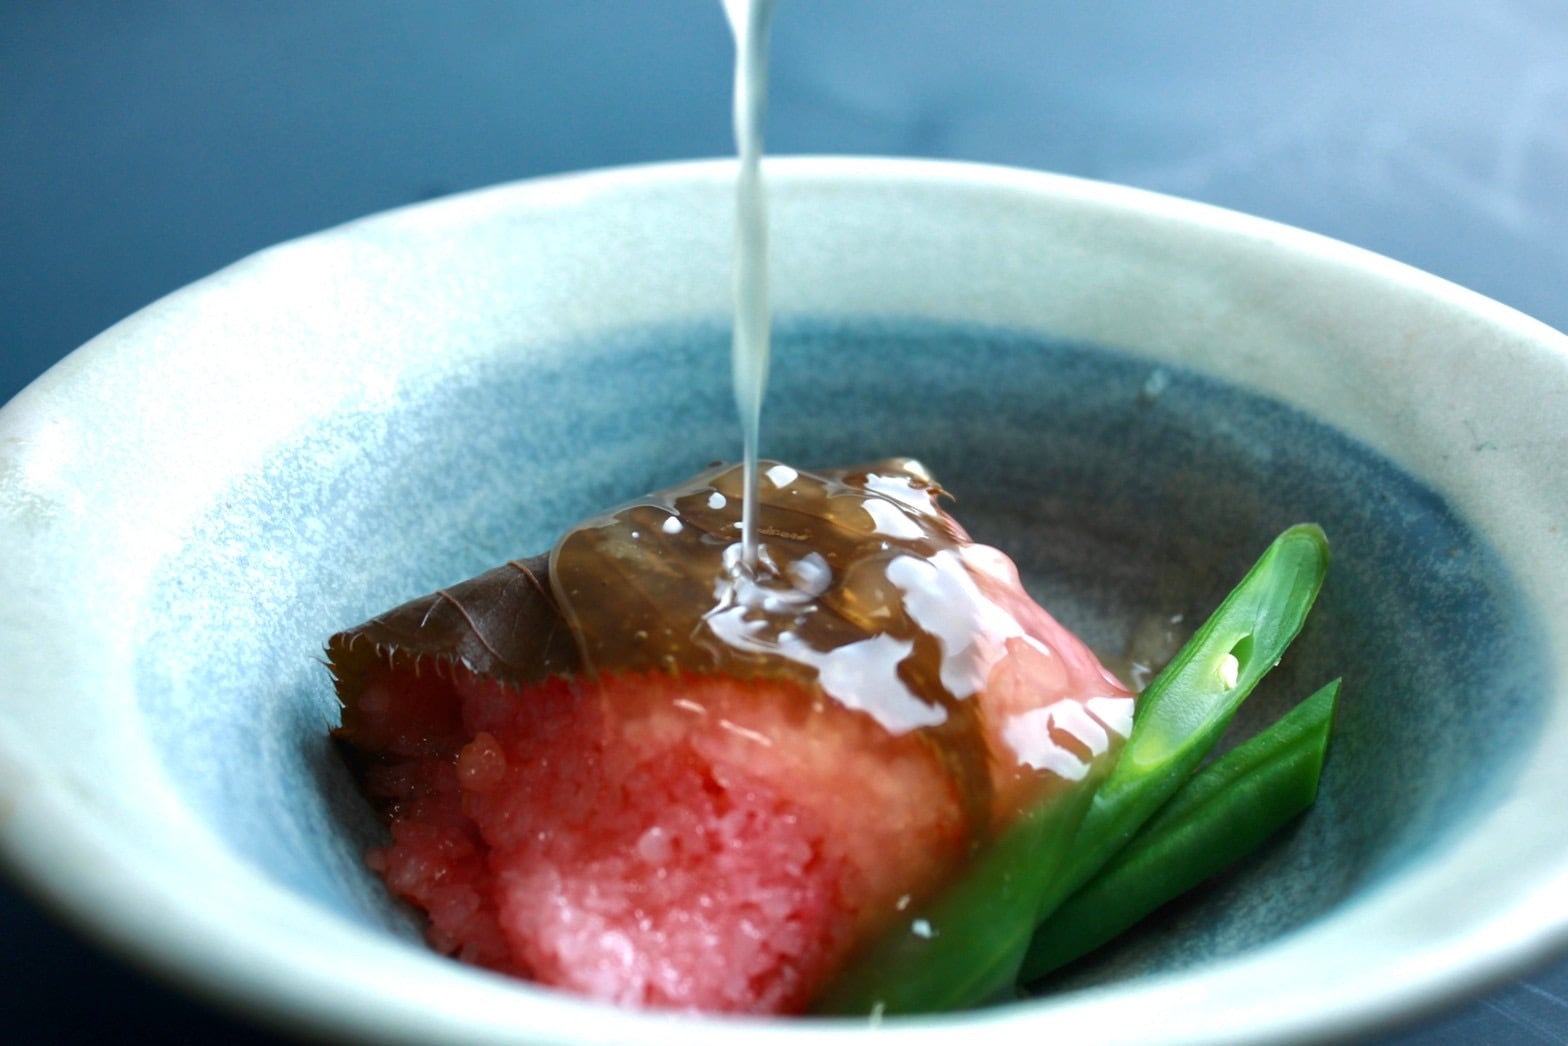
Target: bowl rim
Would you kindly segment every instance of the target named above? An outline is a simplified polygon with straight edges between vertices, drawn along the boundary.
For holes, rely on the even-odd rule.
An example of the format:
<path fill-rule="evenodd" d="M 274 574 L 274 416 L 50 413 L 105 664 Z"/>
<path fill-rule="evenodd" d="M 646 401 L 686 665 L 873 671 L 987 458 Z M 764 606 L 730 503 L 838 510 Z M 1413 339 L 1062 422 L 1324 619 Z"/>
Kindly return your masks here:
<path fill-rule="evenodd" d="M 460 1030 L 475 1041 L 515 1039 L 520 1015 L 543 1041 L 605 1042 L 647 1038 L 670 1030 L 666 1018 L 615 1011 L 463 971 L 462 977 L 433 976 L 430 964 L 416 957 L 396 964 L 375 999 L 389 1007 L 379 1014 L 345 1003 L 331 970 L 274 940 L 261 953 L 290 958 L 257 973 L 254 955 L 191 931 L 212 925 L 233 896 L 226 890 L 185 903 L 136 840 L 122 837 L 102 810 L 29 760 L 27 735 L 0 717 L 0 862 L 32 893 L 76 927 L 160 974 L 271 1021 L 296 1019 L 335 1034 L 412 1040 Z M 1208 1042 L 1334 1037 L 1407 1019 L 1467 993 L 1477 992 L 1568 946 L 1568 907 L 1544 919 L 1526 917 L 1529 897 L 1521 897 L 1462 940 L 1419 956 L 1403 955 L 1329 1000 L 1307 990 L 1222 1008 L 1223 1019 L 1199 1021 L 1211 985 L 1257 986 L 1239 970 L 1259 965 L 1252 953 L 1206 967 L 990 1011 L 899 1022 L 909 1040 L 934 1041 L 962 1030 L 1019 1038 L 1036 1035 L 1043 1019 L 1062 1029 L 1094 1029 L 1111 1008 L 1128 1010 L 1128 1039 L 1155 1034 Z M 789 157 L 766 160 L 771 193 L 787 195 L 807 187 L 842 189 L 937 187 L 962 194 L 1046 197 L 1073 206 L 1163 223 L 1173 229 L 1266 243 L 1294 258 L 1356 272 L 1397 293 L 1446 305 L 1482 325 L 1554 354 L 1568 367 L 1568 338 L 1518 311 L 1381 255 L 1290 226 L 1148 191 L 1051 173 L 959 161 L 873 157 Z M 373 215 L 268 249 L 162 299 L 95 338 L 0 409 L 0 448 L 12 439 L 18 462 L 42 445 L 37 438 L 54 402 L 95 377 L 123 342 L 149 340 L 170 307 L 186 305 L 215 288 L 250 279 L 255 258 L 286 265 L 292 254 L 324 241 L 367 236 L 406 220 L 464 225 L 501 209 L 568 209 L 650 186 L 708 194 L 732 183 L 733 159 L 634 165 L 557 175 L 494 186 Z M 758 1040 L 846 1041 L 869 1030 L 863 1022 L 790 1022 L 689 1018 L 679 1028 L 691 1042 L 726 1041 L 741 1031 Z M 0 692 L 0 712 L 26 700 L 40 680 L 36 669 L 25 669 Z M 20 610 L 0 612 L 0 655 L 16 653 Z M 485 1018 L 452 1024 L 465 1005 L 492 1005 L 503 994 L 512 1001 Z M 424 1008 L 425 986 L 433 980 L 453 994 L 438 1013 Z M 277 890 L 235 863 L 234 890 Z M 189 821 L 164 781 L 159 799 L 173 822 Z M 1568 859 L 1558 857 L 1554 883 L 1568 886 Z M 0 508 L 15 507 L 18 497 L 0 481 Z M 1291 935 L 1294 948 L 1318 935 L 1310 926 Z M 0 583 L 19 575 L 20 565 L 0 563 Z M 0 534 L 28 526 L 0 514 Z"/>

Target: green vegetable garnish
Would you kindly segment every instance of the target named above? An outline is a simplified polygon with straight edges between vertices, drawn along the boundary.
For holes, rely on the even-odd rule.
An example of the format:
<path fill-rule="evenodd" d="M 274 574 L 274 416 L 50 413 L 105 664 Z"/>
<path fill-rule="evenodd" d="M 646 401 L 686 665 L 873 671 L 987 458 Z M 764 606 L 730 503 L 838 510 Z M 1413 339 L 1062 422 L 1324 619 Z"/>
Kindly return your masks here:
<path fill-rule="evenodd" d="M 1327 541 L 1318 526 L 1298 525 L 1284 532 L 1139 698 L 1132 734 L 1111 771 L 1096 785 L 1093 775 L 1068 794 L 1025 814 L 976 856 L 969 872 L 863 950 L 813 1004 L 814 1012 L 874 1015 L 947 1010 L 983 1004 L 1013 992 L 1021 977 L 1032 979 L 1038 966 L 1025 962 L 1034 928 L 1126 845 L 1144 822 L 1180 789 L 1220 736 L 1243 699 L 1278 661 L 1299 631 L 1324 579 L 1328 563 Z"/>
<path fill-rule="evenodd" d="M 1128 845 L 1038 927 L 1022 969 L 1028 981 L 1050 972 L 1109 941 L 1158 908 L 1247 855 L 1313 803 L 1327 750 L 1340 683 L 1337 679 L 1303 701 L 1273 725 L 1199 771 L 1135 835 Z"/>
<path fill-rule="evenodd" d="M 1098 789 L 1063 871 L 1042 901 L 1042 915 L 1084 884 L 1187 779 L 1217 741 L 1244 699 L 1277 663 L 1300 630 L 1321 587 L 1330 560 L 1327 541 L 1320 527 L 1307 524 L 1293 526 L 1276 538 L 1255 565 L 1138 698 L 1132 734 L 1109 776 Z"/>
<path fill-rule="evenodd" d="M 1059 869 L 1092 797 L 1092 784 L 1030 810 L 978 854 L 963 878 L 899 921 L 860 953 L 813 1003 L 812 1011 L 821 1014 L 888 1014 L 953 1010 L 1012 994 L 1037 915 L 1041 888 Z"/>

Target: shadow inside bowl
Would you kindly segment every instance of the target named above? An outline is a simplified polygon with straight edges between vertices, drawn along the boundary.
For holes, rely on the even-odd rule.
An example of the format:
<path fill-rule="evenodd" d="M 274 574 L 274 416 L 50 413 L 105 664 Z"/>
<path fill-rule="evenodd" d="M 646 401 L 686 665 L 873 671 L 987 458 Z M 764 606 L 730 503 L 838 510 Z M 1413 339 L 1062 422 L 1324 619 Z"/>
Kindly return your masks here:
<path fill-rule="evenodd" d="M 1505 788 L 1549 693 L 1536 624 L 1496 557 L 1432 492 L 1361 444 L 1284 405 L 1198 375 L 1103 349 L 976 327 L 821 319 L 781 323 L 764 432 L 764 454 L 809 467 L 907 454 L 923 459 L 955 496 L 954 511 L 976 537 L 1010 552 L 1039 600 L 1106 655 L 1119 655 L 1138 629 L 1179 617 L 1187 629 L 1199 622 L 1281 528 L 1308 519 L 1327 529 L 1336 557 L 1322 599 L 1298 645 L 1243 710 L 1237 728 L 1247 733 L 1337 674 L 1346 679 L 1336 737 L 1318 805 L 1275 846 L 1052 983 L 1069 986 L 1194 965 L 1251 948 L 1330 913 L 1345 898 L 1374 888 L 1441 843 Z M 137 684 L 152 739 L 185 799 L 218 837 L 266 874 L 339 917 L 415 941 L 419 930 L 365 869 L 361 854 L 380 832 L 325 735 L 338 714 L 320 652 L 326 636 L 388 607 L 517 556 L 543 550 L 576 519 L 682 478 L 738 448 L 728 387 L 728 328 L 717 325 L 632 332 L 538 362 L 523 352 L 499 354 L 489 369 L 402 391 L 393 410 L 334 418 L 239 481 L 162 566 L 140 646 Z"/>

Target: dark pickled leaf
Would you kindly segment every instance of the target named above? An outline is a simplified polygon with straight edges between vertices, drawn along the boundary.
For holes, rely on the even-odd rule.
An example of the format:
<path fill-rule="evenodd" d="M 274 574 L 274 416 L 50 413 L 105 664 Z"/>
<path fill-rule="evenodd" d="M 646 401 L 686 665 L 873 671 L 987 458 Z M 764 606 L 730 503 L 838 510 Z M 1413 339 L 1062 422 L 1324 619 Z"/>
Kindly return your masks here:
<path fill-rule="evenodd" d="M 403 604 L 360 625 L 333 635 L 327 643 L 327 655 L 339 698 L 345 706 L 344 732 L 352 735 L 355 705 L 368 673 L 378 666 L 419 671 L 427 667 L 466 670 L 511 686 L 528 686 L 552 676 L 575 673 L 580 665 L 578 651 L 548 582 L 546 555 L 512 561 L 463 582 Z"/>

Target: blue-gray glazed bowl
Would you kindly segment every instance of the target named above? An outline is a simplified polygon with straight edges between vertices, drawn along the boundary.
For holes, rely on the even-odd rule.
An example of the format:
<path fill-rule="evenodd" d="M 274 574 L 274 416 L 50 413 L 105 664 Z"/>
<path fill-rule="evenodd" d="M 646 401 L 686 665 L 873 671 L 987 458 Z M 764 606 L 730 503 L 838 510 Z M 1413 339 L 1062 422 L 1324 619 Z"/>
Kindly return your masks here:
<path fill-rule="evenodd" d="M 1297 230 L 1142 192 L 1017 170 L 897 160 L 785 159 L 770 163 L 778 330 L 763 451 L 805 466 L 912 453 L 937 471 L 975 535 L 1012 552 L 1039 598 L 1108 655 L 1169 622 L 1200 617 L 1283 525 L 1309 518 L 1327 527 L 1337 558 L 1319 609 L 1297 649 L 1243 718 L 1261 722 L 1333 674 L 1346 678 L 1340 721 L 1318 805 L 1273 847 L 1026 1000 L 973 1013 L 887 1022 L 875 1033 L 899 1041 L 1279 1042 L 1360 1032 L 1471 993 L 1558 950 L 1568 928 L 1568 572 L 1568 338 L 1494 303 L 1384 259 Z M 0 410 L 0 852 L 24 883 L 108 944 L 203 991 L 291 1029 L 385 1041 L 554 1042 L 851 1042 L 872 1033 L 864 1022 L 696 1019 L 619 1011 L 472 970 L 430 954 L 360 860 L 376 830 L 325 737 L 337 711 L 319 654 L 325 636 L 390 605 L 549 544 L 566 524 L 739 451 L 727 372 L 732 165 L 698 163 L 607 171 L 509 185 L 386 214 L 265 251 L 141 311 L 75 353 Z"/>

